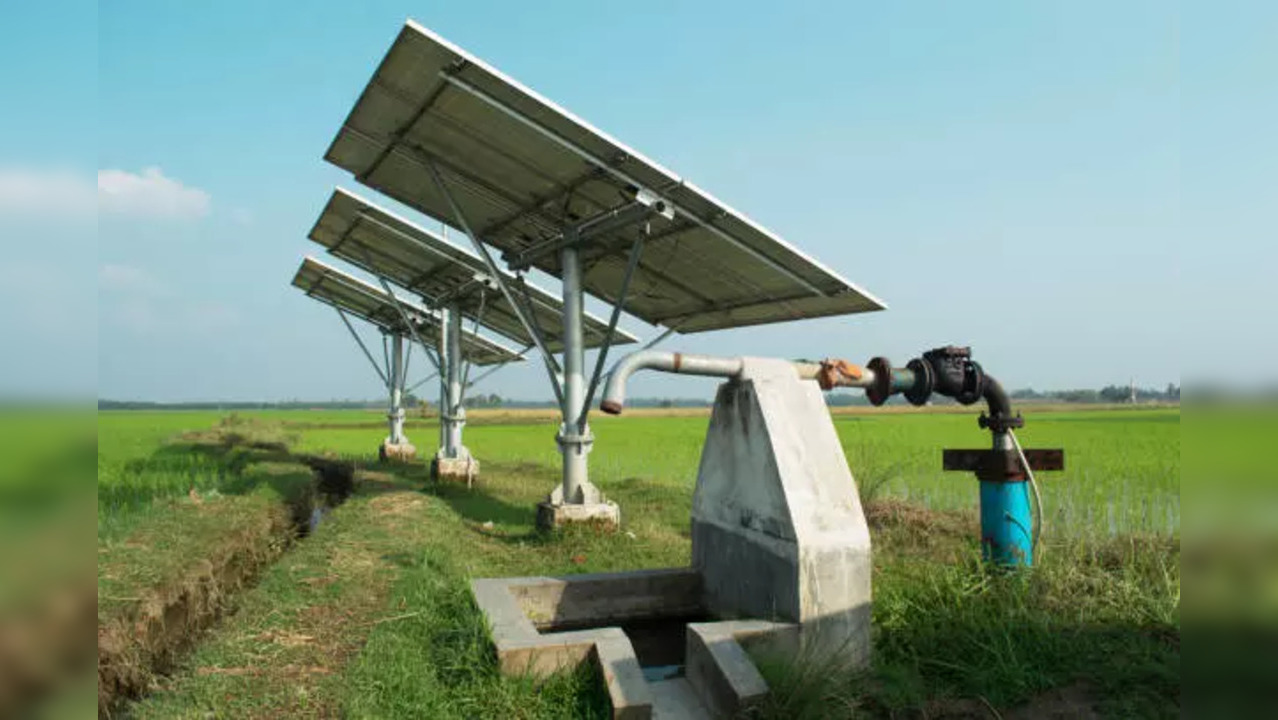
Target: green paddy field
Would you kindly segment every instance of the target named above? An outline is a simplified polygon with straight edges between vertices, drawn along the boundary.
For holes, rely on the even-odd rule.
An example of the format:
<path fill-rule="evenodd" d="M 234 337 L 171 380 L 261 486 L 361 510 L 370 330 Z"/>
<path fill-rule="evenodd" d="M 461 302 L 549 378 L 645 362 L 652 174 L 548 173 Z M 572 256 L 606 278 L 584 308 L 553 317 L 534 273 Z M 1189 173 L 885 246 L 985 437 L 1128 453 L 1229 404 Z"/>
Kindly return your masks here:
<path fill-rule="evenodd" d="M 422 465 L 378 465 L 375 450 L 385 432 L 381 414 L 361 411 L 216 412 L 101 412 L 98 417 L 99 710 L 132 717 L 607 717 L 607 706 L 590 675 L 566 676 L 541 686 L 499 675 L 489 654 L 485 629 L 468 596 L 467 578 L 498 575 L 565 574 L 687 564 L 689 511 L 708 411 L 634 412 L 620 418 L 595 417 L 591 478 L 623 508 L 623 532 L 535 532 L 533 507 L 559 479 L 553 416 L 544 411 L 472 411 L 465 440 L 483 466 L 475 489 L 431 484 Z M 989 441 L 970 411 L 836 411 L 835 424 L 866 504 L 875 543 L 875 661 L 869 673 L 852 673 L 833 668 L 767 668 L 774 694 L 762 717 L 1022 717 L 1065 708 L 1113 718 L 1179 715 L 1180 412 L 1178 408 L 1025 409 L 1024 447 L 1064 447 L 1067 470 L 1040 475 L 1046 521 L 1040 567 L 1011 577 L 981 567 L 975 529 L 976 481 L 970 475 L 940 472 L 942 447 L 982 447 Z M 145 605 L 185 604 L 182 633 L 136 630 L 148 623 Z M 434 450 L 438 427 L 431 418 L 413 418 L 406 431 L 424 456 Z M 335 473 L 348 475 L 355 492 L 338 504 L 315 483 Z M 102 633 L 112 638 L 112 681 L 102 695 Z"/>

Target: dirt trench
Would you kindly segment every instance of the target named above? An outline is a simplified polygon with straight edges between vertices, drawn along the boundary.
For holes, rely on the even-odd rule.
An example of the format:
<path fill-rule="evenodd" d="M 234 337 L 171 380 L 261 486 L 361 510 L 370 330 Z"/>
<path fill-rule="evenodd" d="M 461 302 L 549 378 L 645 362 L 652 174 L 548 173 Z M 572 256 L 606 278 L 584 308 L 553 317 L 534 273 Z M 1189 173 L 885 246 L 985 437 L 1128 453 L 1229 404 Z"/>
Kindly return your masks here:
<path fill-rule="evenodd" d="M 226 498 L 204 501 L 193 494 L 182 511 L 215 523 L 219 513 L 254 511 L 255 517 L 203 547 L 175 576 L 120 601 L 106 617 L 99 611 L 98 638 L 98 714 L 109 719 L 126 701 L 138 699 L 151 690 L 158 676 L 168 674 L 209 628 L 234 607 L 235 595 L 253 585 L 264 569 L 279 559 L 294 543 L 307 536 L 324 512 L 344 502 L 353 491 L 354 467 L 349 463 L 313 456 L 298 456 L 290 458 L 309 467 L 314 474 L 313 491 L 300 493 L 286 501 L 246 507 Z"/>

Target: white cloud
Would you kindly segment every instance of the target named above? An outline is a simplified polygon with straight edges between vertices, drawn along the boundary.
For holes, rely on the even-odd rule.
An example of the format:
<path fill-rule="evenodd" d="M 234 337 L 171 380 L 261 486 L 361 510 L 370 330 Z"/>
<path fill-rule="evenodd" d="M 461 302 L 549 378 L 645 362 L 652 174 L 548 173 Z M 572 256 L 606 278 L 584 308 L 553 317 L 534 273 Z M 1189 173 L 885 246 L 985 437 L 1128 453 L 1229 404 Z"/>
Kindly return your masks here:
<path fill-rule="evenodd" d="M 92 217 L 98 208 L 92 183 L 85 173 L 68 169 L 0 167 L 0 217 L 20 216 L 50 218 L 54 220 Z"/>
<path fill-rule="evenodd" d="M 98 171 L 98 210 L 102 214 L 151 219 L 191 219 L 206 216 L 210 210 L 211 196 L 201 189 L 186 186 L 179 181 L 165 176 L 158 167 L 147 167 L 137 174 L 122 170 L 108 169 Z"/>

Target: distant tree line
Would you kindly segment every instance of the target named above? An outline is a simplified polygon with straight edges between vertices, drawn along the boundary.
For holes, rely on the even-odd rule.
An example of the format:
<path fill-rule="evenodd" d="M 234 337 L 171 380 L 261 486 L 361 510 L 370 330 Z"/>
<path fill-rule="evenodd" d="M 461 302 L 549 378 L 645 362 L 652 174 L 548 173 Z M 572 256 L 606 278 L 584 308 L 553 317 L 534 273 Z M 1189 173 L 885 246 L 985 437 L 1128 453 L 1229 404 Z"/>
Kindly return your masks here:
<path fill-rule="evenodd" d="M 1130 401 L 1131 391 L 1130 385 L 1109 385 L 1099 389 L 1074 389 L 1051 391 L 1039 391 L 1029 388 L 1016 390 L 1009 393 L 1012 400 L 1060 403 L 1124 403 Z M 1180 402 L 1181 388 L 1178 384 L 1170 383 L 1162 390 L 1151 388 L 1136 388 L 1136 399 L 1137 403 L 1150 402 Z M 827 404 L 831 406 L 864 406 L 870 404 L 863 393 L 834 392 L 827 396 Z M 950 398 L 934 395 L 930 402 L 935 405 L 957 404 Z M 902 396 L 898 395 L 889 399 L 888 404 L 907 404 Z"/>
<path fill-rule="evenodd" d="M 1122 403 L 1130 401 L 1133 393 L 1130 385 L 1108 385 L 1099 390 L 1083 389 L 1043 392 L 1038 392 L 1032 389 L 1021 389 L 1010 394 L 1013 399 L 1082 403 Z M 1136 387 L 1134 399 L 1138 402 L 1180 402 L 1181 386 L 1170 382 L 1164 390 Z"/>

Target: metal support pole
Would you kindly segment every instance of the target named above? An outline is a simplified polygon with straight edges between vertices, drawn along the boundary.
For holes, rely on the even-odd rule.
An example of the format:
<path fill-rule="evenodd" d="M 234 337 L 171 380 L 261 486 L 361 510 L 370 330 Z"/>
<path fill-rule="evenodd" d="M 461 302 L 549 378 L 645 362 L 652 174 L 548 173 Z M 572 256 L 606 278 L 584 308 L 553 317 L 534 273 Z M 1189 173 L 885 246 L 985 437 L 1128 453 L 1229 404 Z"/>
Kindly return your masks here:
<path fill-rule="evenodd" d="M 450 414 L 448 407 L 448 393 L 449 357 L 447 351 L 447 339 L 446 332 L 440 332 L 438 352 L 440 367 L 438 387 L 439 387 L 438 413 L 439 421 L 439 441 L 438 445 L 441 450 L 446 449 L 449 435 L 448 426 Z M 448 327 L 451 317 L 450 307 L 439 308 L 440 314 L 441 329 Z"/>
<path fill-rule="evenodd" d="M 389 355 L 389 346 L 387 332 L 383 330 L 382 335 L 383 365 L 387 378 L 393 378 L 392 370 Z"/>
<path fill-rule="evenodd" d="M 388 415 L 389 431 L 388 436 L 389 443 L 393 445 L 402 444 L 405 440 L 403 432 L 405 413 L 403 407 L 403 383 L 404 367 L 403 336 L 394 333 L 391 340 L 390 386 L 390 407 Z"/>
<path fill-rule="evenodd" d="M 481 288 L 480 297 L 480 301 L 472 329 L 472 334 L 478 336 L 486 304 L 486 291 Z M 462 396 L 458 401 L 464 408 L 465 393 L 469 386 L 469 377 L 473 363 L 468 357 L 465 362 L 461 380 L 461 390 Z"/>
<path fill-rule="evenodd" d="M 587 456 L 593 440 L 587 423 L 576 424 L 577 418 L 582 417 L 585 398 L 583 317 L 584 310 L 580 260 L 577 248 L 570 244 L 560 250 L 563 286 L 564 326 L 563 344 L 564 388 L 562 406 L 562 424 L 557 438 L 563 457 L 562 491 L 564 504 L 579 504 L 583 502 L 582 487 L 588 480 Z"/>
<path fill-rule="evenodd" d="M 406 397 L 407 393 L 406 387 L 408 375 L 410 370 L 410 364 L 413 344 L 409 343 L 405 346 L 404 357 L 400 380 L 400 384 L 401 390 Z"/>
<path fill-rule="evenodd" d="M 465 420 L 465 411 L 462 401 L 462 351 L 461 347 L 462 315 L 454 305 L 447 308 L 448 317 L 444 329 L 448 373 L 446 382 L 447 414 L 447 427 L 444 448 L 444 457 L 455 458 L 460 455 L 462 446 L 462 431 Z"/>

